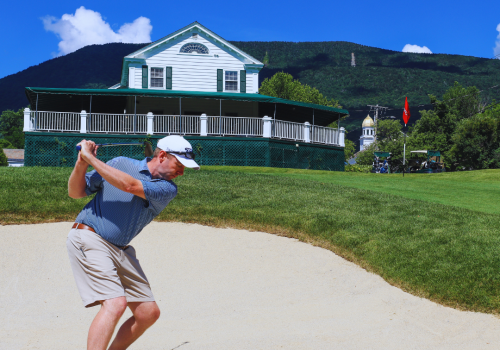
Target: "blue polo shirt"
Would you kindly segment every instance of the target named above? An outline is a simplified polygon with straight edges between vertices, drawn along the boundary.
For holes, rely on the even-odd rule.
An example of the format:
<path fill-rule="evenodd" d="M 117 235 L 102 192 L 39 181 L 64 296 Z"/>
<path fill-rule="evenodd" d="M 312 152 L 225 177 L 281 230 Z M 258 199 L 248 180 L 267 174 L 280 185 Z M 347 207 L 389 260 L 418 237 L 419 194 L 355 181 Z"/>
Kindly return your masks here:
<path fill-rule="evenodd" d="M 142 182 L 146 199 L 131 194 L 118 189 L 110 184 L 95 170 L 86 173 L 86 187 L 85 192 L 89 195 L 96 193 L 95 197 L 87 204 L 76 218 L 76 222 L 92 227 L 96 233 L 109 242 L 117 246 L 126 246 L 149 223 L 162 211 L 177 194 L 177 187 L 174 182 L 158 179 L 153 179 L 147 165 L 148 157 L 141 161 L 123 157 L 111 159 L 107 164 L 130 175 Z"/>

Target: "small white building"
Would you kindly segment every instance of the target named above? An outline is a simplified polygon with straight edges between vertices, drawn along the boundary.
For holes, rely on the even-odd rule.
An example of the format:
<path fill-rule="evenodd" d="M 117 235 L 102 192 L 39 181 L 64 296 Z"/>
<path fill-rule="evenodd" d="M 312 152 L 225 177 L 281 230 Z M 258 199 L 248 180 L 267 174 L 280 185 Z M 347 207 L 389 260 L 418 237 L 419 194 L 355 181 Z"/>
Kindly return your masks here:
<path fill-rule="evenodd" d="M 362 124 L 362 135 L 360 138 L 360 151 L 362 151 L 374 142 L 375 138 L 374 131 L 374 122 L 370 115 L 368 114 L 366 118 L 364 120 Z"/>

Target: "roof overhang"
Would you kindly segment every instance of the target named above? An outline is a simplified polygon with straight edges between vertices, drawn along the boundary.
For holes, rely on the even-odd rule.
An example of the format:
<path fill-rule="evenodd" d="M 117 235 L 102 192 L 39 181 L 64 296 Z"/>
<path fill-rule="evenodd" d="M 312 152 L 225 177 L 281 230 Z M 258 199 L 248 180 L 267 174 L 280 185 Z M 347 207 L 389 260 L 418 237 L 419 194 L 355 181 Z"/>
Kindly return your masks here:
<path fill-rule="evenodd" d="M 173 98 L 198 98 L 224 100 L 228 100 L 271 103 L 291 105 L 326 111 L 339 114 L 346 115 L 350 114 L 347 110 L 314 104 L 300 102 L 274 97 L 259 94 L 255 94 L 211 92 L 183 91 L 165 90 L 139 89 L 81 89 L 59 88 L 48 88 L 26 87 L 25 92 L 33 107 L 36 101 L 36 94 L 74 95 L 89 95 L 118 96 L 139 96 L 150 97 Z"/>
<path fill-rule="evenodd" d="M 272 117 L 276 107 L 278 111 L 276 119 L 287 120 L 297 119 L 300 115 L 303 120 L 307 116 L 308 120 L 301 121 L 314 121 L 316 125 L 326 125 L 350 114 L 347 110 L 313 104 L 294 101 L 258 94 L 205 92 L 139 89 L 82 89 L 48 88 L 26 87 L 25 93 L 33 109 L 35 109 L 38 103 L 39 110 L 66 111 L 79 111 L 83 109 L 88 111 L 90 96 L 96 97 L 101 96 L 106 97 L 109 103 L 129 97 L 179 98 L 225 100 L 259 103 L 267 115 Z M 288 113 L 291 118 L 286 118 Z M 292 119 L 292 114 L 297 115 Z M 94 109 L 95 113 L 99 111 Z"/>

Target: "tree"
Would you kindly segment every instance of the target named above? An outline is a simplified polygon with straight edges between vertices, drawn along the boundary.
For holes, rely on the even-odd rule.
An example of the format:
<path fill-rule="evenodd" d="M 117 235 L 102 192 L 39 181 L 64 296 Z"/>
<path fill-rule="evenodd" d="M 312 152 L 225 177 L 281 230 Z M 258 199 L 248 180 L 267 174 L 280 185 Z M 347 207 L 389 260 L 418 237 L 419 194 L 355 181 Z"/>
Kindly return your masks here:
<path fill-rule="evenodd" d="M 343 108 L 339 104 L 339 102 L 333 99 L 329 99 L 320 93 L 318 89 L 308 86 L 310 85 L 301 84 L 298 80 L 294 80 L 292 75 L 282 72 L 278 72 L 270 78 L 266 78 L 262 83 L 259 92 L 261 94 L 295 101 L 315 104 L 337 108 Z"/>
<path fill-rule="evenodd" d="M 363 165 L 372 165 L 373 163 L 375 148 L 375 143 L 372 143 L 372 144 L 365 148 L 363 151 L 359 152 L 357 157 L 356 158 L 356 164 Z"/>
<path fill-rule="evenodd" d="M 10 142 L 5 139 L 0 139 L 0 148 L 8 149 L 12 149 L 14 148 Z"/>
<path fill-rule="evenodd" d="M 431 102 L 434 106 L 433 110 L 420 111 L 421 117 L 416 123 L 411 131 L 412 143 L 415 147 L 423 149 L 431 149 L 440 151 L 443 156 L 446 168 L 453 170 L 455 167 L 456 160 L 449 151 L 453 144 L 452 137 L 460 121 L 470 118 L 485 109 L 480 100 L 480 92 L 475 86 L 463 88 L 459 83 L 455 82 L 454 86 L 448 89 L 440 102 L 434 95 L 429 95 Z"/>
<path fill-rule="evenodd" d="M 404 135 L 402 131 L 402 125 L 400 120 L 382 120 L 378 121 L 376 146 L 378 146 L 378 150 L 385 152 L 390 152 L 392 155 L 392 159 L 402 159 L 404 150 Z M 407 144 L 411 139 L 412 138 L 407 138 Z M 407 146 L 408 150 L 412 147 Z"/>
<path fill-rule="evenodd" d="M 4 139 L 10 142 L 13 147 L 20 149 L 24 148 L 24 143 L 23 122 L 24 114 L 23 109 L 16 112 L 11 110 L 7 110 L 3 112 L 0 116 L 0 131 Z"/>
<path fill-rule="evenodd" d="M 356 148 L 356 147 L 354 142 L 348 139 L 345 139 L 345 143 L 344 150 L 345 158 L 346 160 L 351 159 L 355 152 Z"/>
<path fill-rule="evenodd" d="M 467 169 L 477 169 L 500 168 L 500 104 L 495 104 L 489 109 L 482 113 L 460 121 L 452 137 L 453 144 L 449 152 L 450 157 L 456 161 L 455 166 Z"/>
<path fill-rule="evenodd" d="M 8 160 L 4 152 L 2 147 L 0 145 L 0 166 L 8 166 Z"/>

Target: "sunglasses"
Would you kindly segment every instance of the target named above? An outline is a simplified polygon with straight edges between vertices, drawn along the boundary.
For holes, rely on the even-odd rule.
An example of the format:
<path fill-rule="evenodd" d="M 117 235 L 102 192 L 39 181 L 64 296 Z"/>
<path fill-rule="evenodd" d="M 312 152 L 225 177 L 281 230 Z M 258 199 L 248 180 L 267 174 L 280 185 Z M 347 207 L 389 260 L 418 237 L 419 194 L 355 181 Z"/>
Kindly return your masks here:
<path fill-rule="evenodd" d="M 188 159 L 196 160 L 195 159 L 196 156 L 194 152 L 172 152 L 170 151 L 166 153 L 168 153 L 180 155 L 186 157 Z"/>

